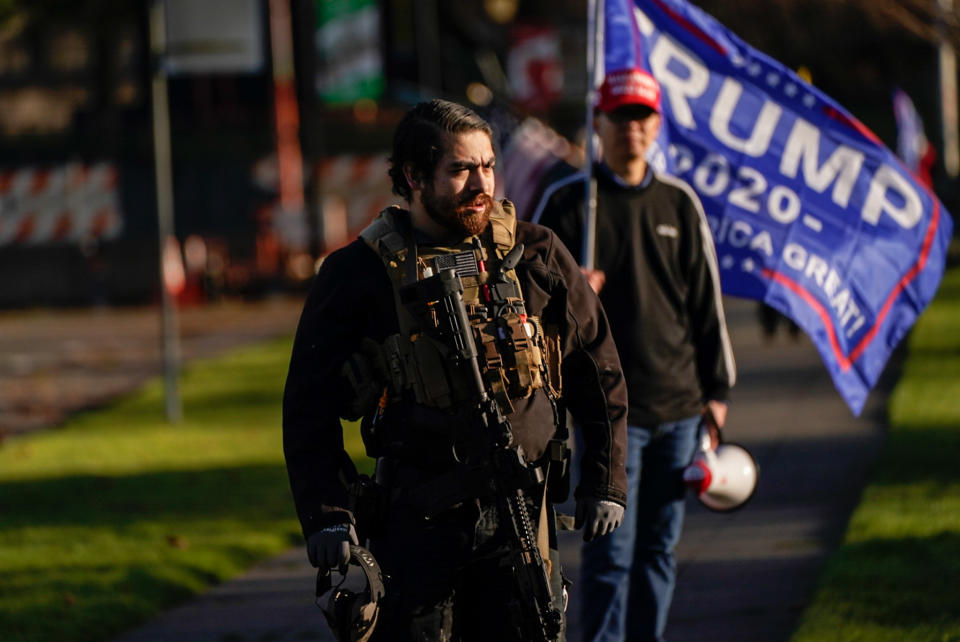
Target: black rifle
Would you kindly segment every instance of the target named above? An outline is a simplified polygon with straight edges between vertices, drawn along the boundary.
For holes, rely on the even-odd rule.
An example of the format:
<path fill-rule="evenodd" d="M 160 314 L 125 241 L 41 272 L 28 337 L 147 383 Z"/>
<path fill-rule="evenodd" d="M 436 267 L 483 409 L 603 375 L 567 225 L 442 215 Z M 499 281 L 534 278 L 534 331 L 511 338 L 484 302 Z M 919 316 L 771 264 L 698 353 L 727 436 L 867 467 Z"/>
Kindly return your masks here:
<path fill-rule="evenodd" d="M 522 456 L 512 445 L 512 435 L 509 420 L 504 417 L 497 402 L 487 393 L 480 368 L 476 344 L 462 296 L 463 286 L 454 268 L 445 270 L 401 289 L 401 301 L 412 307 L 427 304 L 436 320 L 436 335 L 451 351 L 449 357 L 460 366 L 467 369 L 473 382 L 475 405 L 484 433 L 486 447 L 481 455 L 484 467 L 491 472 L 501 519 L 511 526 L 511 550 L 509 558 L 515 588 L 509 605 L 512 618 L 523 639 L 535 642 L 552 642 L 558 638 L 562 625 L 562 614 L 552 603 L 548 574 L 538 546 L 522 488 L 518 487 L 517 479 L 535 481 L 538 470 L 527 466 Z M 523 247 L 518 245 L 504 260 L 507 267 L 518 259 Z"/>

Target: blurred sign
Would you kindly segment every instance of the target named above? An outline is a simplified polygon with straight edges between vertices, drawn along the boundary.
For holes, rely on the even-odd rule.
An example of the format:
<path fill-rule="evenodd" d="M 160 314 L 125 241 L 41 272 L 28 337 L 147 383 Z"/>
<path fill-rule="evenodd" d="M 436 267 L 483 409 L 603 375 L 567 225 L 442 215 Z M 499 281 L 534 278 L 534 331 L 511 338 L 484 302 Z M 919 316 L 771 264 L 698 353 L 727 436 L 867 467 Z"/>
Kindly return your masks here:
<path fill-rule="evenodd" d="M 563 71 L 559 37 L 555 29 L 543 27 L 517 27 L 512 34 L 512 42 L 507 61 L 507 73 L 512 99 L 518 104 L 528 109 L 537 110 L 544 110 L 554 103 L 560 98 L 563 87 Z"/>
<path fill-rule="evenodd" d="M 898 129 L 897 152 L 899 156 L 922 184 L 932 188 L 933 183 L 931 174 L 936 155 L 924 132 L 924 124 L 911 99 L 903 90 L 896 88 L 893 93 L 893 102 L 894 114 Z"/>
<path fill-rule="evenodd" d="M 361 230 L 383 209 L 399 200 L 392 192 L 392 185 L 387 173 L 389 166 L 387 159 L 388 153 L 370 155 L 344 155 L 321 158 L 312 169 L 319 189 L 323 215 L 322 226 L 325 252 L 331 251 L 344 244 Z M 303 216 L 296 216 L 283 209 L 277 200 L 273 205 L 273 212 L 270 218 L 281 243 L 288 248 L 302 249 L 307 247 L 309 230 Z M 279 188 L 279 172 L 276 155 L 260 159 L 253 167 L 251 173 L 252 180 L 263 190 L 277 192 Z"/>
<path fill-rule="evenodd" d="M 763 301 L 794 319 L 811 336 L 846 403 L 858 414 L 892 351 L 936 293 L 943 271 L 953 223 L 936 196 L 920 184 L 874 134 L 836 102 L 773 59 L 752 48 L 699 9 L 682 0 L 606 0 L 605 70 L 639 66 L 651 71 L 662 85 L 664 125 L 652 165 L 684 178 L 699 194 L 715 241 L 723 292 Z"/>
<path fill-rule="evenodd" d="M 375 0 L 316 0 L 316 10 L 317 22 L 315 40 L 319 66 L 316 78 L 316 89 L 321 99 L 330 104 L 347 104 L 363 98 L 376 99 L 383 93 L 384 81 L 380 33 L 380 11 Z"/>
<path fill-rule="evenodd" d="M 516 128 L 504 146 L 502 157 L 503 171 L 496 184 L 503 184 L 503 193 L 508 194 L 516 209 L 517 215 L 521 220 L 530 220 L 541 194 L 543 177 L 553 168 L 570 155 L 570 144 L 566 139 L 537 119 L 529 116 Z"/>
<path fill-rule="evenodd" d="M 166 70 L 172 74 L 249 73 L 262 71 L 264 64 L 261 9 L 259 0 L 165 0 L 166 16 Z"/>
<path fill-rule="evenodd" d="M 116 167 L 109 163 L 87 165 L 74 163 L 51 168 L 27 168 L 0 172 L 0 246 L 15 244 L 42 244 L 62 242 L 85 242 L 89 240 L 105 240 L 117 238 L 122 228 L 118 199 Z"/>

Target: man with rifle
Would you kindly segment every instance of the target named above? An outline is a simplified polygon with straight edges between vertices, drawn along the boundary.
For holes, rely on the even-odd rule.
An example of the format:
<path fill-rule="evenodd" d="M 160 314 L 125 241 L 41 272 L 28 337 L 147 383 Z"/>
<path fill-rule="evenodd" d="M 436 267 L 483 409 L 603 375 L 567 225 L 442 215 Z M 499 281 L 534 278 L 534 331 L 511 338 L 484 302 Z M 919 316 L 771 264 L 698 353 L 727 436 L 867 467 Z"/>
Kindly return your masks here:
<path fill-rule="evenodd" d="M 470 109 L 438 99 L 416 106 L 404 117 L 395 134 L 390 173 L 394 190 L 408 206 L 387 208 L 353 243 L 331 254 L 322 265 L 306 301 L 297 332 L 284 397 L 284 448 L 293 494 L 311 561 L 323 574 L 348 563 L 352 546 L 366 540 L 383 573 L 385 591 L 371 640 L 563 640 L 566 590 L 557 555 L 555 503 L 567 497 L 566 409 L 584 434 L 575 523 L 588 541 L 618 527 L 625 501 L 624 457 L 626 397 L 621 368 L 603 309 L 567 250 L 547 228 L 517 221 L 510 201 L 494 202 L 492 129 Z M 366 452 L 377 460 L 374 480 L 359 475 L 345 452 L 340 418 L 359 419 Z"/>

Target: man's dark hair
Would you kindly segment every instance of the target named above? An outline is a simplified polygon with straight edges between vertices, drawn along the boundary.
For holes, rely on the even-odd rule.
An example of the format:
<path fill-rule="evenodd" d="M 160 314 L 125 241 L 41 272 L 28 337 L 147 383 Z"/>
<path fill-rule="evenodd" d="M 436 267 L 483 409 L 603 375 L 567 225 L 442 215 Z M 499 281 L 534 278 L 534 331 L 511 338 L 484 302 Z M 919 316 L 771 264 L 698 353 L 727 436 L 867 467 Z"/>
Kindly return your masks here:
<path fill-rule="evenodd" d="M 489 124 L 472 110 L 459 104 L 439 99 L 435 99 L 428 102 L 419 103 L 407 113 L 397 127 L 394 135 L 392 156 L 388 159 L 391 165 L 389 172 L 393 185 L 393 192 L 408 201 L 412 201 L 412 192 L 404 176 L 403 169 L 405 164 L 410 163 L 416 176 L 422 180 L 429 180 L 446 149 L 448 135 L 474 131 L 483 131 L 493 140 L 493 131 Z"/>

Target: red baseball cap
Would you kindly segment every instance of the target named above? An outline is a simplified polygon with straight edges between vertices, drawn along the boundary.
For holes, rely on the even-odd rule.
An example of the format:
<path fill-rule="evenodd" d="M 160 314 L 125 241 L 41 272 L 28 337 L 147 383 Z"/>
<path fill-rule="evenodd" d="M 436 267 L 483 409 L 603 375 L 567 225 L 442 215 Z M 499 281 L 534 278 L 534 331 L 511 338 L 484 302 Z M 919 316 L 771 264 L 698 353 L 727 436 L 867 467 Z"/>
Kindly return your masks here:
<path fill-rule="evenodd" d="M 661 111 L 660 100 L 661 93 L 659 84 L 649 72 L 639 68 L 631 68 L 612 72 L 607 74 L 599 90 L 599 99 L 597 105 L 597 109 L 603 112 L 608 112 L 625 105 L 642 105 L 650 107 L 659 113 Z"/>

